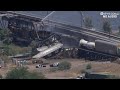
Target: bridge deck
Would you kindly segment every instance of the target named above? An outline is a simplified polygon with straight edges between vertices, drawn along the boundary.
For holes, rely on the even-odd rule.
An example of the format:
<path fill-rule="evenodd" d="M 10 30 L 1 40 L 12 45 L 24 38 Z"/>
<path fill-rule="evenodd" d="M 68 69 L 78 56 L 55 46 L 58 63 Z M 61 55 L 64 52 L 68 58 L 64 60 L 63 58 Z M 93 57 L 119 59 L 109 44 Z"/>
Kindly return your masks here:
<path fill-rule="evenodd" d="M 47 21 L 49 20 L 45 21 L 46 22 L 44 23 L 49 25 L 49 22 L 51 26 L 52 24 L 53 28 L 55 26 L 60 28 L 66 31 L 77 32 L 75 33 L 80 33 L 91 36 L 96 37 L 100 39 L 103 38 L 101 39 L 107 40 L 111 40 L 116 42 L 120 42 L 120 37 L 115 37 L 117 36 L 107 34 L 102 32 L 96 31 L 91 30 L 79 27 L 72 25 L 74 26 L 70 25 L 69 25 L 65 23 L 61 23 L 56 21 L 51 20 Z M 21 10 L 22 13 L 18 12 L 20 13 L 16 12 L 10 11 L 6 13 L 16 14 L 21 15 L 23 15 L 27 17 L 29 17 L 25 13 L 24 15 L 22 11 Z M 38 17 L 34 17 L 35 19 Z M 40 17 L 39 18 L 40 20 Z"/>

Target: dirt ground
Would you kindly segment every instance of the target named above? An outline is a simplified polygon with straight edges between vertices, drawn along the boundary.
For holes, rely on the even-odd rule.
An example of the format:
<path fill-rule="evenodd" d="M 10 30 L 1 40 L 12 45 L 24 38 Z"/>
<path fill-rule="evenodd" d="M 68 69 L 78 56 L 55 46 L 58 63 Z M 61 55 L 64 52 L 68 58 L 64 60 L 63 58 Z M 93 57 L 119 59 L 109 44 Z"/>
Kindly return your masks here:
<path fill-rule="evenodd" d="M 34 67 L 37 65 L 35 64 L 26 65 L 28 68 L 28 70 L 33 71 L 42 72 L 45 76 L 46 78 L 51 79 L 65 79 L 74 78 L 81 74 L 81 71 L 86 68 L 87 63 L 88 64 L 91 64 L 92 68 L 92 71 L 97 72 L 106 72 L 111 74 L 118 75 L 120 76 L 120 64 L 115 63 L 111 62 L 103 62 L 91 61 L 87 61 L 79 59 L 60 59 L 54 60 L 55 59 L 51 60 L 47 60 L 44 62 L 47 62 L 51 64 L 51 63 L 58 62 L 67 61 L 71 63 L 71 68 L 70 70 L 62 71 L 51 72 L 50 70 L 51 66 L 50 68 L 48 64 L 47 67 L 38 68 Z M 7 64 L 7 66 L 3 68 L 0 69 L 0 74 L 4 76 L 5 76 L 6 73 L 10 70 L 16 66 L 12 64 Z"/>
<path fill-rule="evenodd" d="M 30 70 L 34 70 L 40 72 L 42 72 L 47 78 L 52 79 L 65 79 L 74 78 L 81 74 L 82 74 L 81 71 L 86 68 L 87 65 L 90 64 L 91 64 L 92 68 L 92 72 L 93 71 L 97 73 L 102 73 L 100 72 L 105 73 L 107 73 L 115 75 L 120 75 L 120 64 L 114 63 L 108 62 L 110 61 L 106 62 L 102 62 L 92 61 L 87 61 L 79 59 L 61 59 L 57 60 L 48 60 L 46 61 L 50 63 L 57 62 L 67 61 L 71 63 L 71 68 L 70 70 L 62 71 L 51 72 L 50 69 L 49 65 L 46 66 L 48 67 L 38 68 L 40 69 L 35 68 L 35 65 L 29 66 L 28 65 L 29 69 Z"/>

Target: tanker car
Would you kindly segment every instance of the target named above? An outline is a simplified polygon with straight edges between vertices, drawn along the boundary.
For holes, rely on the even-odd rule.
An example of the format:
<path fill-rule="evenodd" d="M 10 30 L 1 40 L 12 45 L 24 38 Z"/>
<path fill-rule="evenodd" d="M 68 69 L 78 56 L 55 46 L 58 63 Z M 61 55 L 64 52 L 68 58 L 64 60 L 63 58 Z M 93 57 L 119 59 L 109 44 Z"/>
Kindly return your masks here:
<path fill-rule="evenodd" d="M 108 54 L 120 57 L 120 43 L 110 41 L 96 40 L 94 41 L 96 42 L 90 42 L 83 39 L 81 39 L 79 43 L 79 45 L 82 49 L 83 48 L 95 51 L 102 53 Z"/>

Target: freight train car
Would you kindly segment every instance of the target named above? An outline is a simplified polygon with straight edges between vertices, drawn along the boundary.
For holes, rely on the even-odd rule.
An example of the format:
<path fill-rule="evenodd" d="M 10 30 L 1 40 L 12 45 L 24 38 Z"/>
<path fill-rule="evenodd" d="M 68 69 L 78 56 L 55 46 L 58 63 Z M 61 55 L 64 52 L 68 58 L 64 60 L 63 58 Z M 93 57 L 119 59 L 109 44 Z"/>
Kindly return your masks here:
<path fill-rule="evenodd" d="M 90 49 L 94 49 L 95 47 L 95 42 L 89 42 L 83 39 L 81 39 L 79 43 L 80 46 L 84 48 Z"/>
<path fill-rule="evenodd" d="M 95 51 L 102 53 L 108 54 L 116 56 L 120 56 L 120 43 L 116 42 L 108 41 L 99 40 L 95 40 L 95 42 L 90 42 L 83 39 L 81 39 L 79 43 L 80 47 Z"/>
<path fill-rule="evenodd" d="M 95 40 L 95 50 L 101 52 L 108 53 L 109 54 L 116 55 L 120 56 L 120 43 L 110 42 L 108 42 L 100 40 Z"/>

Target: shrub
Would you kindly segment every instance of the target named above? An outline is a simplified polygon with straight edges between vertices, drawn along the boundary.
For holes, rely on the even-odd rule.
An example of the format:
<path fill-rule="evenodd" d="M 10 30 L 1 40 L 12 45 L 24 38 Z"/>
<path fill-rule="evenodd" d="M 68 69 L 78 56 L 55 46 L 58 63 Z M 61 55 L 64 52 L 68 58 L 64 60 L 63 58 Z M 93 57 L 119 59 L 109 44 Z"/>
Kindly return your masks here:
<path fill-rule="evenodd" d="M 111 26 L 110 22 L 106 21 L 104 22 L 103 23 L 103 28 L 104 32 L 111 33 Z"/>
<path fill-rule="evenodd" d="M 58 65 L 58 70 L 67 70 L 71 68 L 71 63 L 70 63 L 66 61 L 62 62 Z"/>
<path fill-rule="evenodd" d="M 16 68 L 8 72 L 6 76 L 6 79 L 44 79 L 45 78 L 43 74 L 41 73 L 34 72 L 30 72 L 26 69 L 28 68 L 22 67 L 20 68 Z"/>
<path fill-rule="evenodd" d="M 34 55 L 38 53 L 37 48 L 36 50 L 37 46 L 37 42 L 36 41 L 32 41 L 30 45 L 29 45 L 31 48 L 31 52 L 32 50 L 31 54 Z"/>
<path fill-rule="evenodd" d="M 86 69 L 91 69 L 92 68 L 91 64 L 88 64 L 86 67 Z"/>
<path fill-rule="evenodd" d="M 92 28 L 93 27 L 92 23 L 92 19 L 90 17 L 86 17 L 85 20 L 85 27 L 88 28 Z"/>

